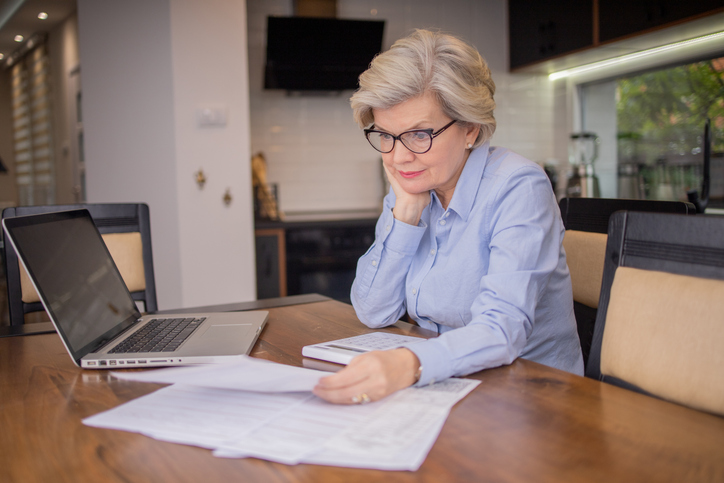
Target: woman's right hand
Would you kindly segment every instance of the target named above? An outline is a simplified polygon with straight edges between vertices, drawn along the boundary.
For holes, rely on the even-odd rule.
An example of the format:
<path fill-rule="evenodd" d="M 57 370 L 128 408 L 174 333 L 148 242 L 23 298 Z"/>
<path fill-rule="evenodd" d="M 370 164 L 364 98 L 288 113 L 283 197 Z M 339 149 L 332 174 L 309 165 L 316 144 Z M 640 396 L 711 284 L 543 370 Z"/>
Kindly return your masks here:
<path fill-rule="evenodd" d="M 334 374 L 321 378 L 313 391 L 315 395 L 330 402 L 338 404 L 355 404 L 379 400 L 397 391 L 408 387 L 416 382 L 415 375 L 419 372 L 420 362 L 416 355 L 407 348 L 400 348 L 390 350 L 369 352 L 356 357 L 344 368 Z"/>
<path fill-rule="evenodd" d="M 423 210 L 430 204 L 430 192 L 426 191 L 422 193 L 414 194 L 408 193 L 402 188 L 391 169 L 387 165 L 383 163 L 385 172 L 396 197 L 396 201 L 393 210 L 393 215 L 395 219 L 414 226 L 418 226 Z"/>

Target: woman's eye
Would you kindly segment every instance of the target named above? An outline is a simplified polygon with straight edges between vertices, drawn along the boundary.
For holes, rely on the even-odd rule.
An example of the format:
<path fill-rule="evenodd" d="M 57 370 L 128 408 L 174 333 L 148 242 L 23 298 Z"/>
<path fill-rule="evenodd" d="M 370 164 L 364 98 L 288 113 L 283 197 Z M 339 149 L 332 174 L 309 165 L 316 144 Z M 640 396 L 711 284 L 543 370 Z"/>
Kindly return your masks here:
<path fill-rule="evenodd" d="M 379 135 L 381 140 L 385 141 L 389 141 L 392 140 L 392 136 L 390 134 L 384 133 L 380 133 Z"/>
<path fill-rule="evenodd" d="M 413 139 L 417 141 L 421 141 L 426 139 L 428 136 L 426 132 L 413 132 Z"/>

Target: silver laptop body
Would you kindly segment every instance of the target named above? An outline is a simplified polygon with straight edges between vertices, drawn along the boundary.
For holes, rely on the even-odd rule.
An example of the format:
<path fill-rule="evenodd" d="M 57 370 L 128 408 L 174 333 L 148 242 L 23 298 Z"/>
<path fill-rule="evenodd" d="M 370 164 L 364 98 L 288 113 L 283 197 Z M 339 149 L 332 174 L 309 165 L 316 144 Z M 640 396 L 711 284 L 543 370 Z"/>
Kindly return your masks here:
<path fill-rule="evenodd" d="M 70 211 L 2 219 L 3 229 L 23 264 L 50 318 L 74 362 L 82 368 L 96 369 L 169 366 L 224 362 L 250 352 L 268 318 L 268 311 L 256 311 L 216 313 L 141 315 L 88 211 L 74 210 Z M 159 324 L 164 327 L 179 324 L 173 331 L 169 330 L 159 342 L 147 342 L 130 349 L 137 352 L 116 352 L 125 342 L 150 324 Z M 158 352 L 153 349 L 183 331 L 190 336 L 175 348 L 173 344 Z"/>

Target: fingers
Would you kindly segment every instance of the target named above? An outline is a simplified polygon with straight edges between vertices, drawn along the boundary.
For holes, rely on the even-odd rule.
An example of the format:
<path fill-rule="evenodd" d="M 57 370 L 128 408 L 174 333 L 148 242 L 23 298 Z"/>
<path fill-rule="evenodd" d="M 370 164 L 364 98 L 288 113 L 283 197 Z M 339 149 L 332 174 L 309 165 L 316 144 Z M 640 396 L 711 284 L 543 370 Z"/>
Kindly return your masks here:
<path fill-rule="evenodd" d="M 369 376 L 368 372 L 363 370 L 357 369 L 353 366 L 349 366 L 332 375 L 321 378 L 316 386 L 321 390 L 330 391 L 340 391 L 349 388 L 353 388 L 365 383 Z"/>
<path fill-rule="evenodd" d="M 385 171 L 388 180 L 397 198 L 402 195 L 403 191 L 397 180 L 394 176 L 394 174 L 390 167 L 383 163 L 383 167 Z"/>
<path fill-rule="evenodd" d="M 355 357 L 348 366 L 335 374 L 322 378 L 313 391 L 315 395 L 330 402 L 340 404 L 356 404 L 379 400 L 392 393 L 414 383 L 414 375 L 419 366 L 419 362 L 414 354 L 407 349 L 396 349 L 388 351 L 375 351 Z"/>
<path fill-rule="evenodd" d="M 330 402 L 341 404 L 356 404 L 371 398 L 370 393 L 372 389 L 368 381 L 374 372 L 364 361 L 363 356 L 358 356 L 346 367 L 340 371 L 332 375 L 322 378 L 314 389 L 314 394 Z M 368 393 L 363 391 L 364 387 L 369 387 Z M 364 393 L 366 398 L 361 397 Z M 373 353 L 363 355 L 366 356 Z"/>
<path fill-rule="evenodd" d="M 429 191 L 418 193 L 410 193 L 405 190 L 394 175 L 394 169 L 383 163 L 384 168 L 388 179 L 396 197 L 395 205 L 393 209 L 393 216 L 397 219 L 405 223 L 415 226 L 418 224 L 423 211 L 430 201 Z"/>
<path fill-rule="evenodd" d="M 353 386 L 337 389 L 320 386 L 316 386 L 313 390 L 313 393 L 318 397 L 334 404 L 359 404 L 365 402 L 369 402 L 373 400 L 369 394 L 361 389 L 355 389 Z"/>

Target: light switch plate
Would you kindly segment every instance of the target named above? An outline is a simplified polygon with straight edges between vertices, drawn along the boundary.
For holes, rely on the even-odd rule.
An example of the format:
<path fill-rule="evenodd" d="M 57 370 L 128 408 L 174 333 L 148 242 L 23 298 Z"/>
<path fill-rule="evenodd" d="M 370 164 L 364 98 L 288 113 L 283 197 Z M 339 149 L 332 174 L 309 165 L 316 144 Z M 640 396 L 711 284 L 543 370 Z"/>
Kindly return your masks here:
<path fill-rule="evenodd" d="M 214 106 L 198 107 L 196 113 L 198 127 L 222 127 L 227 125 L 227 113 L 225 107 Z"/>

